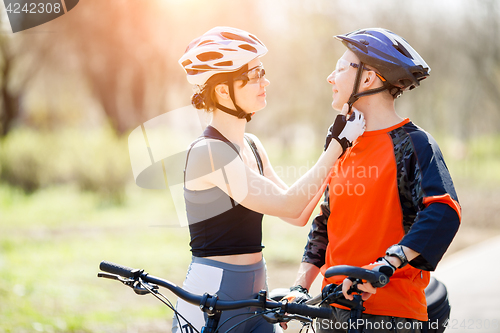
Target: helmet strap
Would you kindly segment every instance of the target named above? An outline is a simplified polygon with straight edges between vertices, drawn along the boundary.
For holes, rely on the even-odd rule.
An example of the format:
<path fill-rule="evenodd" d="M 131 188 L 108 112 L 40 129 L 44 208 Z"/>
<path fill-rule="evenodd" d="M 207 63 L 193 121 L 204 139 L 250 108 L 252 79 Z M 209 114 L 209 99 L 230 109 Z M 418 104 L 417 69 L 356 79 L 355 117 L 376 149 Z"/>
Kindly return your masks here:
<path fill-rule="evenodd" d="M 362 73 L 364 66 L 363 62 L 360 62 L 358 67 L 354 84 L 352 93 L 347 103 L 348 103 L 349 107 L 349 111 L 348 112 L 350 113 L 352 109 L 352 105 L 361 97 L 358 94 L 359 87 L 361 80 Z"/>
<path fill-rule="evenodd" d="M 224 106 L 218 103 L 216 103 L 217 108 L 224 112 L 234 116 L 240 119 L 241 119 L 245 118 L 248 123 L 251 119 L 252 114 L 248 113 L 247 113 L 237 105 L 235 98 L 234 87 L 234 82 L 233 75 L 230 75 L 228 82 L 229 94 L 234 106 L 235 106 L 236 110 L 231 109 Z"/>
<path fill-rule="evenodd" d="M 252 114 L 244 113 L 241 117 L 242 113 L 232 109 L 226 107 L 218 103 L 216 103 L 216 107 L 220 110 L 231 115 L 236 117 L 240 119 L 245 118 L 248 123 L 251 119 Z"/>
<path fill-rule="evenodd" d="M 382 80 L 384 86 L 377 88 L 373 89 L 362 92 L 358 92 L 361 81 L 362 73 L 364 67 L 364 63 L 360 62 L 358 67 L 354 85 L 352 93 L 348 101 L 349 109 L 349 113 L 351 112 L 352 106 L 359 98 L 366 96 L 371 95 L 387 90 L 391 89 L 391 86 L 383 77 L 379 76 Z"/>

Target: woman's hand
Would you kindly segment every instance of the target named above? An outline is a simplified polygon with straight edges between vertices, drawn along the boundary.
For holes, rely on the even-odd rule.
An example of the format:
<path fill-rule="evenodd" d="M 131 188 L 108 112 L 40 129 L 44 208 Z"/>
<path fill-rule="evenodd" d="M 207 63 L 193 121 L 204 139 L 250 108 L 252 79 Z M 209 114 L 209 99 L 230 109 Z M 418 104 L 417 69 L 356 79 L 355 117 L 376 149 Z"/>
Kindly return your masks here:
<path fill-rule="evenodd" d="M 349 108 L 347 102 L 343 107 L 342 112 L 337 116 L 333 125 L 329 128 L 326 140 L 325 147 L 325 151 L 328 147 L 328 146 L 332 139 L 337 140 L 342 147 L 344 153 L 346 149 L 352 146 L 352 142 L 364 133 L 366 126 L 364 117 L 361 112 L 354 108 L 352 109 L 352 113 L 348 119 L 347 115 Z"/>

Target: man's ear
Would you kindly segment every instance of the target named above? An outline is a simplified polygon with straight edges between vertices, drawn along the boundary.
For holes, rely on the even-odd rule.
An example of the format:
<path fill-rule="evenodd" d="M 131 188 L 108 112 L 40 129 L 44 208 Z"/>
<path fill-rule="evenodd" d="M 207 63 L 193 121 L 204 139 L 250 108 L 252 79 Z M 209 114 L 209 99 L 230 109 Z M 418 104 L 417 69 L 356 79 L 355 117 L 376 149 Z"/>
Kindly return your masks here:
<path fill-rule="evenodd" d="M 365 71 L 365 75 L 364 75 L 362 83 L 365 87 L 370 88 L 376 88 L 372 86 L 377 82 L 378 77 L 374 71 Z"/>
<path fill-rule="evenodd" d="M 230 99 L 230 98 L 228 86 L 227 84 L 220 83 L 222 84 L 218 84 L 215 88 L 215 92 L 218 98 L 223 99 Z"/>

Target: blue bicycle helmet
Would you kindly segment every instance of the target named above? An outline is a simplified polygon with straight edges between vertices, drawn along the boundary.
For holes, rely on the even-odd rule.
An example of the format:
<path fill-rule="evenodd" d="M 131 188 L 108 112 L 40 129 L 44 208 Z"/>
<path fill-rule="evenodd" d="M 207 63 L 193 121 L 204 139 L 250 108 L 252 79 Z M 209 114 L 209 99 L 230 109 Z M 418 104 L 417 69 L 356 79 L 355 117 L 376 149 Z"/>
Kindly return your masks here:
<path fill-rule="evenodd" d="M 371 28 L 358 30 L 344 35 L 338 35 L 334 37 L 341 40 L 346 47 L 357 55 L 361 62 L 358 68 L 358 74 L 353 93 L 350 100 L 350 106 L 360 97 L 388 90 L 395 98 L 401 95 L 404 91 L 413 89 L 419 86 L 421 80 L 429 76 L 431 69 L 423 59 L 409 44 L 406 40 L 394 33 L 388 30 L 380 28 Z M 363 64 L 370 65 L 377 69 L 379 76 L 384 83 L 384 87 L 360 93 L 357 92 L 363 68 Z"/>

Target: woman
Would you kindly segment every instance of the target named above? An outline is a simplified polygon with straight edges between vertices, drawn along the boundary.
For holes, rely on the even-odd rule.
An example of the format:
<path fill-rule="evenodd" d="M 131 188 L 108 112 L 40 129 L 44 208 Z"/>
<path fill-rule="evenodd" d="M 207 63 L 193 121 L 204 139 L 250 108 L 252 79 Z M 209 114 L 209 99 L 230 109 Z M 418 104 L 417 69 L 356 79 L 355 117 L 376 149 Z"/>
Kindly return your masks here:
<path fill-rule="evenodd" d="M 262 214 L 278 216 L 292 224 L 301 226 L 305 225 L 320 196 L 329 172 L 335 161 L 364 130 L 364 118 L 357 110 L 348 122 L 344 119 L 348 108 L 344 108 L 344 116 L 338 116 L 330 134 L 331 142 L 314 167 L 289 188 L 277 175 L 270 163 L 264 148 L 256 136 L 245 133 L 246 124 L 254 114 L 266 106 L 266 88 L 270 82 L 264 77 L 265 73 L 260 58 L 268 51 L 263 43 L 253 35 L 241 30 L 227 27 L 216 27 L 190 43 L 185 53 L 179 61 L 187 73 L 188 81 L 198 87 L 198 92 L 193 95 L 192 102 L 195 107 L 213 113 L 212 121 L 199 139 L 192 143 L 186 159 L 185 178 L 185 196 L 193 257 L 184 285 L 186 289 L 196 294 L 215 293 L 223 300 L 253 298 L 259 290 L 266 289 L 266 278 L 265 265 L 262 255 Z M 206 318 L 199 308 L 180 300 L 176 308 L 198 331 L 204 324 Z M 239 326 L 234 332 L 273 332 L 278 329 L 259 316 Z M 184 320 L 175 318 L 173 332 L 190 332 L 188 325 Z M 223 312 L 220 324 L 237 313 L 249 313 L 250 309 Z M 222 332 L 243 320 L 246 316 L 239 316 L 223 325 Z"/>

